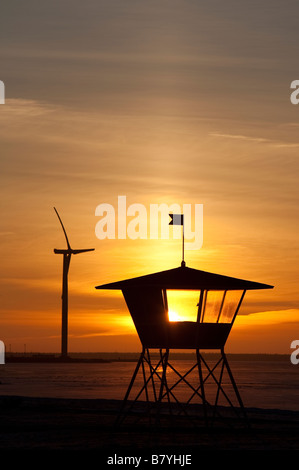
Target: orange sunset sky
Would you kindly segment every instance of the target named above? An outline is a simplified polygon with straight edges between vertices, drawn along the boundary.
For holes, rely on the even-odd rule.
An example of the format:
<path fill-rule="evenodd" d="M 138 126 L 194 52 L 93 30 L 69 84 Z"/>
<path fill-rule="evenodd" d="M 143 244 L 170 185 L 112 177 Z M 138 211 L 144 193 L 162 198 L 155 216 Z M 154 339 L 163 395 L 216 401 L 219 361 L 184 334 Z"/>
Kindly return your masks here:
<path fill-rule="evenodd" d="M 5 104 L 0 106 L 1 178 L 1 224 L 0 228 L 1 272 L 0 338 L 10 351 L 60 352 L 62 255 L 54 254 L 53 249 L 67 246 L 53 206 L 57 208 L 66 228 L 73 248 L 95 248 L 94 252 L 72 256 L 69 277 L 69 352 L 122 351 L 140 351 L 140 344 L 120 292 L 95 290 L 97 285 L 179 266 L 181 259 L 181 240 L 99 240 L 95 233 L 97 205 L 107 203 L 117 206 L 118 195 L 126 195 L 128 204 L 141 203 L 147 208 L 152 204 L 203 204 L 203 244 L 201 249 L 185 251 L 186 266 L 273 285 L 273 290 L 248 292 L 227 344 L 227 352 L 290 353 L 290 343 L 299 337 L 298 285 L 299 107 L 290 102 L 290 82 L 299 78 L 298 55 L 298 2 L 265 1 L 119 0 L 78 1 L 10 0 L 1 6 L 1 79 L 5 85 Z"/>

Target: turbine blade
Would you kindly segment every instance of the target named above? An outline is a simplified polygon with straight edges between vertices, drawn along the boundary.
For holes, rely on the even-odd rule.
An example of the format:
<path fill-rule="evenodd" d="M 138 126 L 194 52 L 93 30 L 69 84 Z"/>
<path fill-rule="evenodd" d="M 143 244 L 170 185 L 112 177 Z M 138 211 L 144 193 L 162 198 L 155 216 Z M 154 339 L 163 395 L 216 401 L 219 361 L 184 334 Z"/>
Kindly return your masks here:
<path fill-rule="evenodd" d="M 72 253 L 75 254 L 86 252 L 92 251 L 96 250 L 93 248 L 91 249 L 82 249 L 72 250 Z"/>
<path fill-rule="evenodd" d="M 66 231 L 63 224 L 61 219 L 58 213 L 58 212 L 54 206 L 54 209 L 57 215 L 61 225 L 66 239 L 67 245 L 69 250 L 71 250 L 70 244 L 67 236 Z"/>

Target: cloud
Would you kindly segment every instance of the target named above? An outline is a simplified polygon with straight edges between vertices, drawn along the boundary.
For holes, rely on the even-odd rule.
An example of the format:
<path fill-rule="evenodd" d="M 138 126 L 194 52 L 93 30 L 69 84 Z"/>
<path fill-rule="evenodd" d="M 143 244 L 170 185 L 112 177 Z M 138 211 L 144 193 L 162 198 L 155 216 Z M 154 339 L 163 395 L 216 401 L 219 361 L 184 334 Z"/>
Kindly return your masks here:
<path fill-rule="evenodd" d="M 299 146 L 299 142 L 285 142 L 277 141 L 272 139 L 260 137 L 255 137 L 243 135 L 235 134 L 230 134 L 212 132 L 208 134 L 212 137 L 227 139 L 237 140 L 245 142 L 249 142 L 260 144 L 267 144 L 277 148 L 287 148 L 285 149 L 298 148 Z"/>
<path fill-rule="evenodd" d="M 262 143 L 271 143 L 272 141 L 268 139 L 259 137 L 252 137 L 243 135 L 233 134 L 229 134 L 212 132 L 209 135 L 213 137 L 216 137 L 228 139 L 234 139 L 244 141 Z"/>
<path fill-rule="evenodd" d="M 271 326 L 275 325 L 278 326 L 284 324 L 298 324 L 299 318 L 299 309 L 286 309 L 288 310 L 283 310 L 269 311 L 259 312 L 244 316 L 240 315 L 237 317 L 236 324 L 238 328 L 254 328 L 260 326 Z"/>

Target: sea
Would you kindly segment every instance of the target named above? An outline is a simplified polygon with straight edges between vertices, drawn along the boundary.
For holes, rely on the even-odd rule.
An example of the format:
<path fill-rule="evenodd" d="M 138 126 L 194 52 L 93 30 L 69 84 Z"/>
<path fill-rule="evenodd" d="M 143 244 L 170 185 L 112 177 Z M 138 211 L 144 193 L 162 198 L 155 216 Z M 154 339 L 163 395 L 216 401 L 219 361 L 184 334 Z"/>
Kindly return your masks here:
<path fill-rule="evenodd" d="M 54 398 L 89 399 L 108 399 L 123 400 L 136 365 L 138 356 L 128 359 L 118 354 L 117 357 L 113 357 L 102 362 L 80 362 L 60 363 L 48 361 L 26 362 L 8 362 L 0 365 L 0 396 L 46 397 Z M 229 364 L 245 407 L 299 411 L 299 366 L 291 363 L 289 355 L 235 355 L 228 355 Z M 172 369 L 168 369 L 168 377 L 180 382 L 180 399 L 187 399 L 192 391 L 181 378 L 194 364 L 193 358 L 183 356 L 175 358 L 172 362 L 173 368 L 180 372 L 180 376 Z M 143 381 L 142 374 L 138 374 L 135 383 L 137 389 L 142 387 Z M 215 383 L 210 375 L 212 382 L 211 388 Z"/>

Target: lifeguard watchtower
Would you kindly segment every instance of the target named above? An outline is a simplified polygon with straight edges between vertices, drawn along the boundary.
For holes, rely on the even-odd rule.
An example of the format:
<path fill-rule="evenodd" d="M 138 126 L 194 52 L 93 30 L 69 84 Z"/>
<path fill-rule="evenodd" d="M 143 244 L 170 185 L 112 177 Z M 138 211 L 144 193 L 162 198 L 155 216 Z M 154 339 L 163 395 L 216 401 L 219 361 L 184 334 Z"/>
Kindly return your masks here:
<path fill-rule="evenodd" d="M 142 351 L 123 402 L 122 417 L 126 415 L 125 406 L 135 404 L 144 393 L 147 405 L 160 404 L 165 400 L 170 406 L 173 402 L 180 413 L 188 414 L 188 406 L 196 397 L 201 402 L 206 425 L 211 423 L 219 411 L 220 395 L 224 396 L 230 407 L 240 414 L 240 410 L 245 417 L 245 409 L 226 356 L 224 350 L 226 342 L 246 292 L 255 289 L 269 289 L 273 286 L 212 273 L 186 267 L 183 261 L 180 267 L 100 286 L 96 289 L 112 289 L 121 290 L 134 323 L 142 345 Z M 192 290 L 194 297 L 195 321 L 170 321 L 169 316 L 168 297 L 174 292 L 190 294 Z M 181 371 L 170 362 L 169 355 L 177 350 L 192 350 L 195 358 L 194 364 L 187 370 Z M 217 351 L 217 359 L 214 365 L 210 367 L 207 357 L 203 354 L 204 350 Z M 191 397 L 182 399 L 177 394 L 176 389 L 183 384 L 191 393 Z M 134 383 L 138 385 L 138 392 L 134 399 L 129 401 Z M 211 387 L 207 385 L 211 379 L 214 390 L 213 399 L 210 398 Z M 195 370 L 197 383 L 191 381 L 191 374 Z M 224 385 L 229 385 L 230 392 L 225 392 Z M 137 381 L 138 371 L 141 375 L 141 381 Z M 234 395 L 236 406 L 229 394 Z M 224 380 L 224 372 L 228 378 Z"/>

